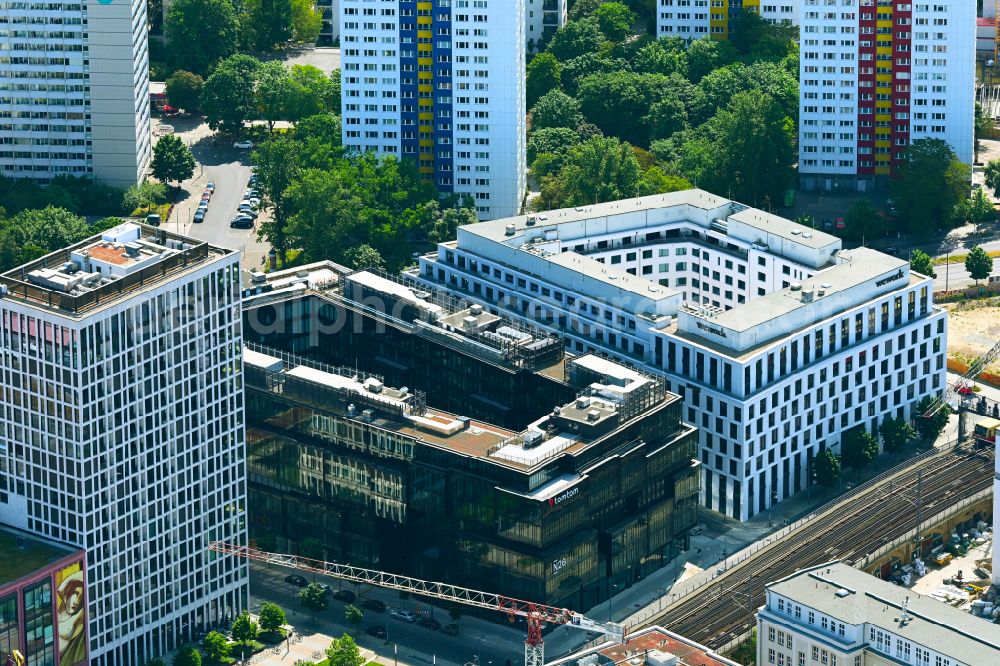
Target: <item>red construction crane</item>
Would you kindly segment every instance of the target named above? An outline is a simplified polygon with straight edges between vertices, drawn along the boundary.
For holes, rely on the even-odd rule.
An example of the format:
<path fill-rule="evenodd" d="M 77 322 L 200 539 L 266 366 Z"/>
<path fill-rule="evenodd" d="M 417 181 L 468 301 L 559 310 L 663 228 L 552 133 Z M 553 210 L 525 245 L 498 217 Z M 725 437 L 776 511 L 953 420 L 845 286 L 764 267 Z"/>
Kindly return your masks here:
<path fill-rule="evenodd" d="M 947 405 L 955 402 L 960 410 L 963 396 L 971 394 L 971 385 L 979 374 L 985 370 L 993 360 L 1000 356 L 1000 341 L 987 352 L 975 360 L 964 374 L 954 384 L 950 385 L 944 395 L 937 397 L 928 407 L 922 416 L 929 419 Z"/>
<path fill-rule="evenodd" d="M 516 599 L 497 594 L 479 591 L 444 583 L 428 581 L 396 574 L 307 558 L 295 555 L 275 553 L 213 540 L 209 545 L 209 549 L 216 552 L 329 576 L 359 584 L 371 585 L 506 613 L 512 622 L 515 617 L 524 617 L 527 625 L 527 636 L 525 642 L 525 666 L 544 666 L 542 629 L 546 624 L 561 625 L 602 633 L 608 638 L 624 643 L 626 633 L 623 625 L 610 622 L 603 623 L 592 620 L 574 611 Z"/>

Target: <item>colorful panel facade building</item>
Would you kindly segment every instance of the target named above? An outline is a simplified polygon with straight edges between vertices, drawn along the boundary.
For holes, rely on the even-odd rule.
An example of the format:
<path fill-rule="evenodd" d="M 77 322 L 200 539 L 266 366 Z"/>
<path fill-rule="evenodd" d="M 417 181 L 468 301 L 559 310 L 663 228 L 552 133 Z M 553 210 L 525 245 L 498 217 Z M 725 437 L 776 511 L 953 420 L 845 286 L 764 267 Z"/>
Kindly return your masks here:
<path fill-rule="evenodd" d="M 86 616 L 86 556 L 83 550 L 44 540 L 22 531 L 3 527 L 0 531 L 0 664 L 10 663 L 27 666 L 76 666 L 88 663 L 88 636 Z"/>

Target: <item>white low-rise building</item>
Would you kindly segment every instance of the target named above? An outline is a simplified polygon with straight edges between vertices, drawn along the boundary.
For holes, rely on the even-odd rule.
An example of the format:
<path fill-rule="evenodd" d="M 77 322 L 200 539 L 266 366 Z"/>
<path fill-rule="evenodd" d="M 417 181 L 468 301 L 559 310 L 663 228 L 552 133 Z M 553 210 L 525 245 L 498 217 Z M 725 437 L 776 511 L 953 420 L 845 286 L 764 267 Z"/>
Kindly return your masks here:
<path fill-rule="evenodd" d="M 601 351 L 665 374 L 671 390 L 685 396 L 687 420 L 699 427 L 704 475 L 702 500 L 708 507 L 744 521 L 808 485 L 811 460 L 824 448 L 839 451 L 841 432 L 859 426 L 873 431 L 886 416 L 909 418 L 917 400 L 940 392 L 945 384 L 946 313 L 932 304 L 932 278 L 911 272 L 906 261 L 866 248 L 843 250 L 838 238 L 697 189 L 460 226 L 457 241 L 440 244 L 436 253 L 422 257 L 410 276 L 427 286 L 448 291 L 510 317 L 536 323 L 563 336 L 571 352 Z"/>
<path fill-rule="evenodd" d="M 1000 666 L 1000 627 L 929 597 L 922 596 L 839 562 L 808 568 L 766 586 L 766 602 L 757 615 L 757 664 L 764 666 L 882 666 L 892 664 L 907 664 L 918 666 Z"/>

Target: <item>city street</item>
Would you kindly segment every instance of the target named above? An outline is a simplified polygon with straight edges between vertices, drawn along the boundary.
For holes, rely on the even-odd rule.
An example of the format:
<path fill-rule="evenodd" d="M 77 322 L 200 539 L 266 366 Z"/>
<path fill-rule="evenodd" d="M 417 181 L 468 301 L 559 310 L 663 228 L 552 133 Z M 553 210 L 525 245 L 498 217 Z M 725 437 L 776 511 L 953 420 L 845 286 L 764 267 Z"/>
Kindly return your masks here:
<path fill-rule="evenodd" d="M 451 624 L 448 612 L 412 598 L 403 600 L 397 592 L 376 588 L 357 588 L 351 584 L 343 586 L 359 595 L 356 605 L 360 606 L 362 599 L 379 599 L 387 605 L 386 613 L 378 613 L 364 609 L 365 617 L 359 628 L 356 639 L 359 645 L 383 657 L 381 663 L 391 663 L 395 644 L 397 660 L 407 664 L 427 664 L 440 663 L 463 664 L 477 659 L 482 666 L 506 666 L 508 658 L 512 666 L 519 666 L 523 661 L 523 622 L 508 626 L 465 615 L 457 621 L 461 632 L 456 636 L 448 636 L 438 631 L 391 618 L 388 609 L 395 608 L 413 611 L 421 617 L 431 615 L 443 625 Z M 299 588 L 284 582 L 291 570 L 275 566 L 259 565 L 251 564 L 251 586 L 250 613 L 258 614 L 261 602 L 272 601 L 286 609 L 287 619 L 299 636 L 319 632 L 335 637 L 352 630 L 344 620 L 345 603 L 331 598 L 327 610 L 317 613 L 314 623 L 311 612 L 298 602 Z M 364 633 L 365 628 L 374 625 L 386 627 L 387 639 L 378 639 Z M 317 575 L 316 581 L 328 583 L 334 590 L 338 589 L 338 581 Z"/>
<path fill-rule="evenodd" d="M 969 275 L 963 263 L 938 264 L 934 269 L 936 274 L 935 285 L 935 291 L 954 290 L 972 286 L 976 283 Z M 1000 258 L 994 258 L 992 275 L 1000 275 Z M 984 245 L 984 249 L 991 250 L 1000 248 L 995 246 L 1000 245 L 1000 243 L 996 242 Z M 981 286 L 987 281 L 980 281 Z"/>

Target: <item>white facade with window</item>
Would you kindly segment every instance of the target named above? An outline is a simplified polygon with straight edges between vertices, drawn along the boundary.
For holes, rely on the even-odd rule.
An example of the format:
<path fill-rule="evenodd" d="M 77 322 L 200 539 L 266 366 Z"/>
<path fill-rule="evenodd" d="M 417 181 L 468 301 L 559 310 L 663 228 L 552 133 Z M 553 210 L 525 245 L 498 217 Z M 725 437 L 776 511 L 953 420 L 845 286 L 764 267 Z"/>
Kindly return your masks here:
<path fill-rule="evenodd" d="M 457 241 L 440 244 L 437 253 L 424 256 L 410 276 L 424 284 L 482 304 L 495 312 L 534 323 L 563 336 L 571 352 L 601 351 L 664 374 L 671 390 L 685 397 L 686 420 L 699 427 L 704 505 L 743 521 L 807 486 L 811 459 L 826 447 L 839 452 L 841 432 L 858 426 L 873 431 L 886 416 L 909 418 L 917 401 L 944 389 L 947 314 L 932 304 L 932 279 L 910 272 L 908 262 L 865 248 L 843 251 L 837 238 L 697 189 L 459 227 Z"/>
<path fill-rule="evenodd" d="M 567 0 L 525 0 L 525 34 L 526 46 L 528 53 L 538 52 L 540 44 L 546 43 L 555 31 L 564 26 L 567 20 Z"/>
<path fill-rule="evenodd" d="M 136 225 L 126 224 L 80 246 L 90 252 L 56 255 L 45 270 L 35 263 L 0 276 L 0 389 L 0 522 L 87 550 L 87 604 L 91 665 L 106 666 L 147 663 L 247 607 L 248 564 L 207 551 L 210 539 L 245 543 L 246 477 L 242 410 L 239 254 L 187 238 L 187 254 L 175 239 L 164 244 L 143 240 Z M 160 265 L 171 267 L 166 277 L 157 274 Z M 136 277 L 145 270 L 148 275 L 140 287 Z M 21 289 L 26 283 L 32 286 L 30 298 Z"/>
<path fill-rule="evenodd" d="M 807 569 L 766 585 L 766 603 L 757 613 L 757 664 L 764 666 L 884 666 L 905 664 L 915 666 L 1000 666 L 1000 627 L 930 597 L 925 597 L 836 561 Z"/>
<path fill-rule="evenodd" d="M 88 1 L 84 2 L 6 3 L 0 11 L 0 19 L 5 29 L 0 32 L 0 173 L 8 177 L 33 179 L 45 185 L 56 176 L 92 177 L 121 188 L 136 184 L 145 176 L 151 155 L 146 3 L 142 0 Z"/>
<path fill-rule="evenodd" d="M 729 39 L 731 27 L 730 22 L 741 11 L 757 13 L 768 23 L 791 25 L 798 25 L 799 7 L 799 0 L 657 0 L 656 7 L 657 37 L 679 37 L 689 41 L 708 36 L 718 39 Z"/>
<path fill-rule="evenodd" d="M 526 187 L 525 86 L 525 0 L 342 0 L 340 13 L 343 143 L 347 151 L 385 154 L 415 161 L 422 176 L 432 181 L 440 192 L 474 198 L 479 219 L 493 219 L 518 213 Z"/>

